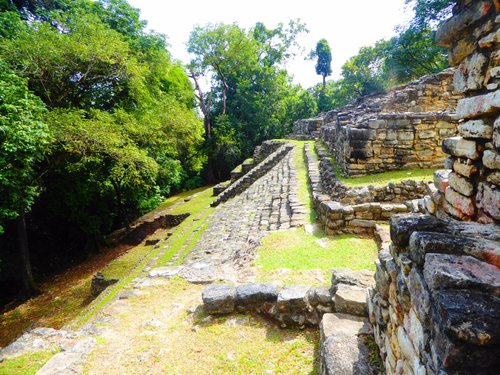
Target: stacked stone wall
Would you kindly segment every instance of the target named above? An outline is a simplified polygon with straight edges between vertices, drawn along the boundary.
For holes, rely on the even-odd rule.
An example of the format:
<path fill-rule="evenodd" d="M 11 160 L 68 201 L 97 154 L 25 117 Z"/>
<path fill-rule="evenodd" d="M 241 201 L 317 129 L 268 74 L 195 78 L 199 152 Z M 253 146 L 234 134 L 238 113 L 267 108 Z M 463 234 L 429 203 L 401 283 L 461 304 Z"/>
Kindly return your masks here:
<path fill-rule="evenodd" d="M 463 93 L 453 91 L 454 72 L 451 68 L 440 73 L 423 77 L 406 85 L 397 87 L 387 91 L 363 97 L 340 109 L 322 114 L 315 118 L 300 120 L 294 124 L 293 138 L 305 137 L 309 139 L 319 137 L 326 145 L 344 175 L 349 176 L 363 175 L 391 170 L 422 168 L 437 168 L 441 166 L 445 158 L 440 146 L 443 139 L 457 134 L 457 122 L 452 113 Z"/>
<path fill-rule="evenodd" d="M 440 172 L 437 176 L 436 191 L 428 208 L 430 212 L 442 217 L 450 216 L 456 219 L 467 221 L 471 220 L 486 223 L 498 223 L 500 218 L 500 91 L 497 87 L 500 83 L 500 37 L 498 8 L 500 5 L 498 1 L 483 1 L 473 2 L 459 1 L 455 8 L 455 16 L 441 27 L 438 33 L 438 41 L 443 45 L 450 47 L 450 62 L 457 66 L 453 79 L 456 90 L 464 94 L 465 98 L 459 100 L 456 115 L 460 120 L 458 136 L 445 139 L 442 144 L 443 151 L 450 156 L 445 166 L 450 170 Z"/>
<path fill-rule="evenodd" d="M 334 164 L 329 154 L 320 144 L 316 143 L 316 151 L 319 157 L 320 163 L 320 174 L 323 188 L 325 193 L 329 195 L 333 200 L 343 204 L 357 204 L 375 202 L 381 202 L 404 203 L 412 200 L 421 199 L 431 192 L 428 181 L 416 180 L 404 180 L 400 182 L 390 183 L 384 186 L 372 186 L 370 185 L 356 188 L 347 186 L 337 178 L 337 171 L 335 171 Z"/>
<path fill-rule="evenodd" d="M 458 101 L 456 115 L 459 120 L 459 135 L 442 140 L 442 149 L 450 156 L 445 162 L 446 169 L 435 173 L 435 188 L 431 196 L 425 199 L 425 208 L 436 216 L 416 214 L 396 215 L 391 218 L 391 245 L 380 252 L 376 267 L 376 287 L 369 290 L 369 314 L 388 374 L 497 374 L 500 367 L 500 214 L 500 200 L 497 176 L 500 169 L 497 157 L 500 146 L 499 116 L 500 112 L 500 92 L 498 88 L 500 2 L 495 0 L 481 1 L 459 0 L 453 10 L 453 17 L 443 24 L 437 34 L 438 41 L 450 48 L 450 63 L 458 67 L 453 76 L 455 89 L 466 96 Z"/>
<path fill-rule="evenodd" d="M 344 204 L 335 200 L 329 195 L 325 193 L 324 182 L 320 174 L 319 162 L 315 155 L 311 152 L 309 144 L 305 144 L 304 150 L 308 169 L 308 174 L 309 182 L 312 188 L 312 194 L 313 206 L 318 218 L 318 222 L 322 225 L 326 234 L 331 235 L 345 233 L 353 233 L 361 235 L 374 235 L 379 221 L 387 221 L 393 214 L 412 211 L 410 202 L 400 203 L 391 203 L 370 202 L 358 204 Z"/>

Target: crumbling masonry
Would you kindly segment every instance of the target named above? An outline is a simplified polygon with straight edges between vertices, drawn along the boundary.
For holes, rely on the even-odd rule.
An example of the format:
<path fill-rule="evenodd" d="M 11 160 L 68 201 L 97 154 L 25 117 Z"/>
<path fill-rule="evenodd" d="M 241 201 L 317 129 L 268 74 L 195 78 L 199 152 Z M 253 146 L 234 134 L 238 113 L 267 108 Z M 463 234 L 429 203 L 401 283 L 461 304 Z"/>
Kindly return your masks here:
<path fill-rule="evenodd" d="M 447 170 L 437 172 L 435 179 L 436 190 L 426 201 L 425 207 L 429 214 L 394 215 L 391 219 L 391 244 L 388 250 L 381 251 L 376 266 L 376 287 L 369 290 L 369 314 L 388 374 L 498 374 L 500 367 L 500 239 L 499 221 L 500 217 L 500 89 L 500 48 L 500 0 L 479 1 L 461 0 L 454 5 L 453 17 L 443 24 L 437 34 L 438 42 L 450 48 L 450 63 L 457 67 L 453 75 L 453 83 L 456 91 L 464 96 L 457 104 L 456 117 L 459 122 L 459 135 L 442 140 L 442 150 L 449 155 L 445 165 Z"/>

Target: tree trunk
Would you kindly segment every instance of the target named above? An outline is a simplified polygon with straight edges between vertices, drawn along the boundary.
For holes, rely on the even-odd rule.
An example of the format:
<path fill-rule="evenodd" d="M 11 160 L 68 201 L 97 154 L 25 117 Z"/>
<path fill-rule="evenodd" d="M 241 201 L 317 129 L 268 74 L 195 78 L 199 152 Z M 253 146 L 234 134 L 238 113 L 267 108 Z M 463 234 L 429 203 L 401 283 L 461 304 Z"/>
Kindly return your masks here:
<path fill-rule="evenodd" d="M 326 74 L 322 74 L 323 81 L 322 84 L 322 89 L 324 93 L 326 89 Z"/>
<path fill-rule="evenodd" d="M 25 216 L 23 210 L 21 210 L 21 214 L 19 216 L 16 220 L 16 224 L 18 241 L 18 245 L 19 257 L 21 261 L 20 273 L 22 284 L 22 292 L 24 298 L 29 298 L 39 293 L 34 283 L 29 252 L 27 231 L 26 227 Z"/>
<path fill-rule="evenodd" d="M 127 228 L 127 229 L 130 228 L 130 221 L 123 205 L 121 191 L 119 186 L 117 182 L 111 179 L 111 183 L 115 191 L 116 199 L 118 207 L 118 212 L 121 216 L 123 221 L 124 221 Z"/>

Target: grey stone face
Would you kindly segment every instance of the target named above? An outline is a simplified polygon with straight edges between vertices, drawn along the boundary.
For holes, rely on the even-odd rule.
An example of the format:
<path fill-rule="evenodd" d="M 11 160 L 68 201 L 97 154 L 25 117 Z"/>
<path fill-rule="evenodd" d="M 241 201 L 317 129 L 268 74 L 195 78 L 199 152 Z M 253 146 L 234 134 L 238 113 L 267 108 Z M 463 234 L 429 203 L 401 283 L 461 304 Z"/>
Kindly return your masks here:
<path fill-rule="evenodd" d="M 244 310 L 249 309 L 254 306 L 258 306 L 266 302 L 276 302 L 278 295 L 278 287 L 274 284 L 246 284 L 244 285 L 240 285 L 236 287 L 236 306 Z"/>
<path fill-rule="evenodd" d="M 202 296 L 205 310 L 211 314 L 225 314 L 234 312 L 235 308 L 236 296 L 236 287 L 229 285 L 224 285 L 212 284 L 207 286 L 203 289 Z"/>

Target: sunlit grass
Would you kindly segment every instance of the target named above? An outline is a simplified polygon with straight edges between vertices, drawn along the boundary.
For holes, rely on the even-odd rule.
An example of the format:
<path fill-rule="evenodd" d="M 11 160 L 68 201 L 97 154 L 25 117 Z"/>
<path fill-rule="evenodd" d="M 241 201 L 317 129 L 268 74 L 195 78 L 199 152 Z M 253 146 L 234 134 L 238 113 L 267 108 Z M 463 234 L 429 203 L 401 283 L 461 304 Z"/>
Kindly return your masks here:
<path fill-rule="evenodd" d="M 2 362 L 0 362 L 0 375 L 29 375 L 34 374 L 53 356 L 55 352 L 50 350 L 44 350 L 44 351 L 32 353 L 25 354 L 16 358 L 5 360 Z"/>
<path fill-rule="evenodd" d="M 350 234 L 333 237 L 328 237 L 323 234 L 307 234 L 302 227 L 286 231 L 272 232 L 262 240 L 262 245 L 258 250 L 258 257 L 255 264 L 265 272 L 285 268 L 296 270 L 326 270 L 334 268 L 347 268 L 355 270 L 367 269 L 374 270 L 374 261 L 377 255 L 377 247 L 373 239 L 360 238 Z"/>
<path fill-rule="evenodd" d="M 413 180 L 432 181 L 434 173 L 437 169 L 413 169 L 411 170 L 406 170 L 392 171 L 351 178 L 339 177 L 340 181 L 346 185 L 352 187 L 359 187 L 371 185 L 374 186 L 384 186 L 390 183 L 398 183 L 404 180 Z"/>

